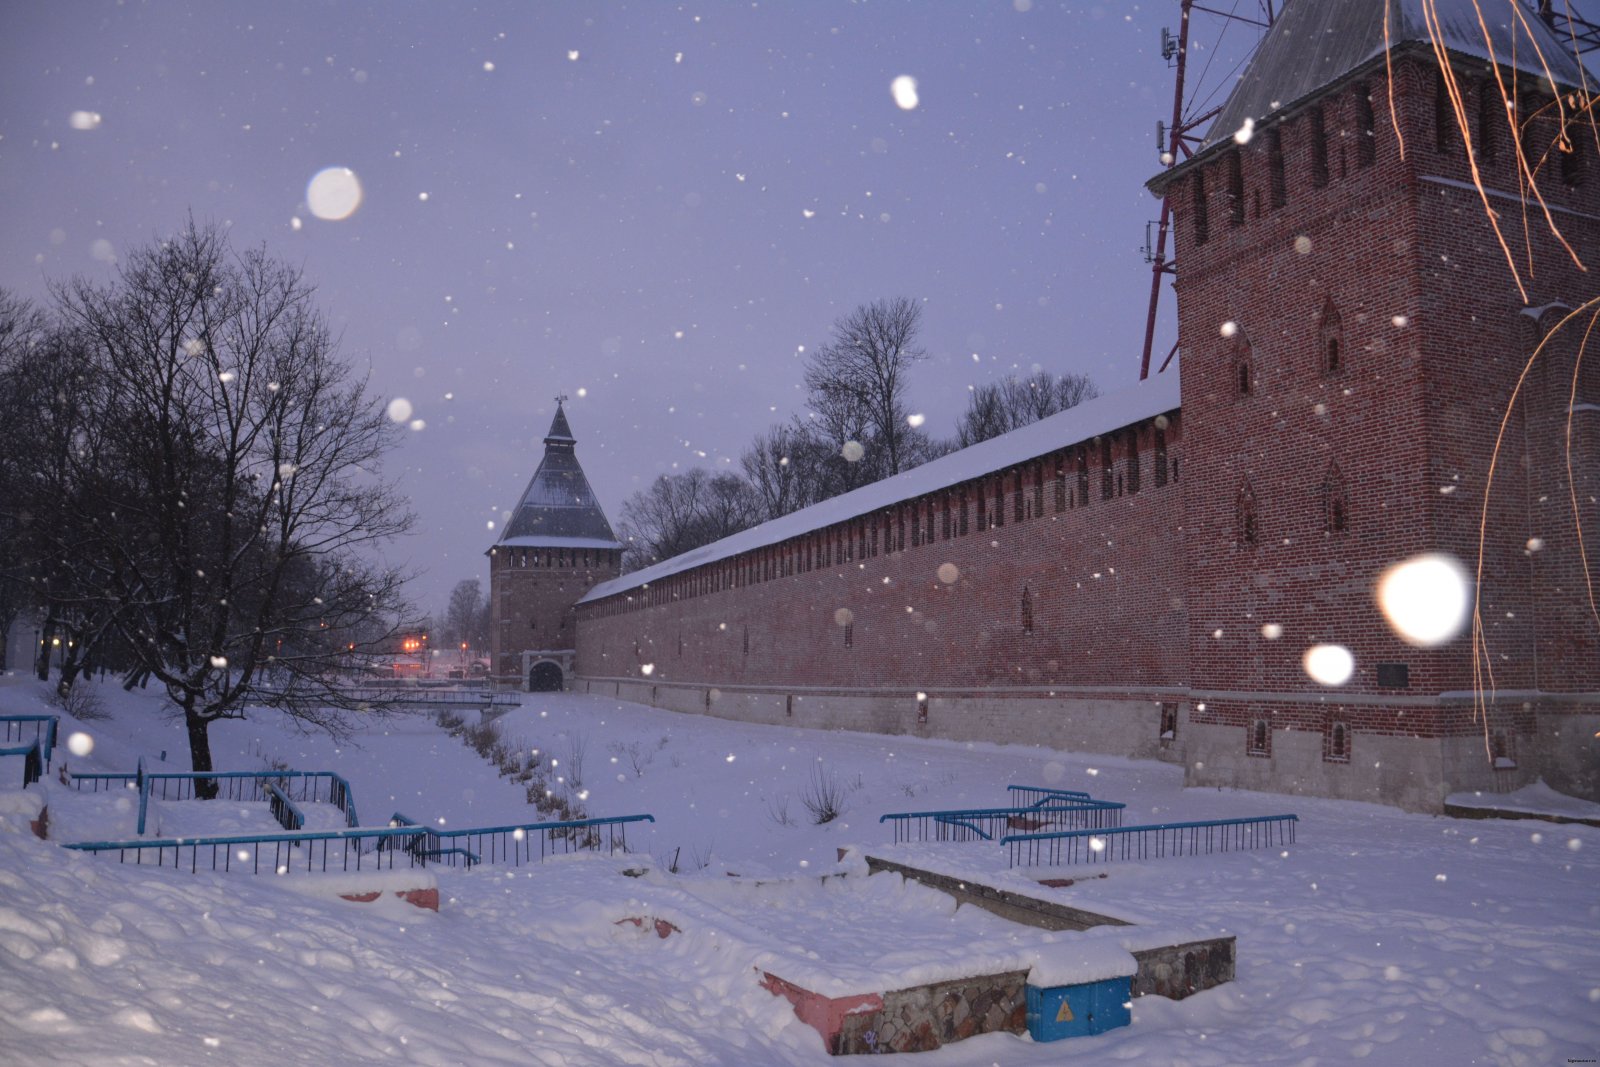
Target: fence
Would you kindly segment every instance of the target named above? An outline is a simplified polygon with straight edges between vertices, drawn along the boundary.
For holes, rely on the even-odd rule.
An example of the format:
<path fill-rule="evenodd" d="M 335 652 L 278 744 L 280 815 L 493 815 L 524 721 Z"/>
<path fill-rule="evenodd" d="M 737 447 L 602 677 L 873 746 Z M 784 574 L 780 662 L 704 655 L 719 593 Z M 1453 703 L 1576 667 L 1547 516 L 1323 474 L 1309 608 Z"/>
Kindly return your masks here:
<path fill-rule="evenodd" d="M 483 687 L 461 688 L 393 686 L 366 686 L 361 688 L 342 690 L 341 695 L 349 700 L 396 705 L 494 707 L 516 707 L 521 705 L 522 695 L 516 692 L 493 692 Z"/>
<path fill-rule="evenodd" d="M 283 805 L 291 802 L 331 804 L 344 813 L 347 827 L 357 827 L 359 822 L 350 784 L 337 773 L 282 770 L 247 772 L 146 772 L 142 757 L 135 772 L 69 774 L 67 782 L 80 792 L 136 788 L 140 795 L 137 833 L 145 834 L 149 799 L 174 800 L 193 799 L 198 781 L 210 779 L 217 784 L 217 798 L 242 802 L 266 802 L 272 805 L 272 813 L 286 829 L 299 829 L 284 821 Z M 280 800 L 274 798 L 273 790 L 282 795 Z"/>
<path fill-rule="evenodd" d="M 276 781 L 269 781 L 264 784 L 264 788 L 269 798 L 269 807 L 272 814 L 286 830 L 295 831 L 303 830 L 305 823 L 304 816 Z"/>
<path fill-rule="evenodd" d="M 41 780 L 46 764 L 42 751 L 42 741 L 37 738 L 26 745 L 0 748 L 0 757 L 21 755 L 24 759 L 22 788 Z"/>
<path fill-rule="evenodd" d="M 236 835 L 67 844 L 66 848 L 93 853 L 116 853 L 120 862 L 212 871 L 286 874 L 300 869 L 309 872 L 380 870 L 395 868 L 399 859 L 403 866 L 419 866 L 423 863 L 401 848 L 363 847 L 364 843 L 382 843 L 423 834 L 421 827 L 401 827 L 305 832 L 264 835 Z"/>
<path fill-rule="evenodd" d="M 0 715 L 0 729 L 4 732 L 0 739 L 7 747 L 0 750 L 1 755 L 20 755 L 27 751 L 30 737 L 38 743 L 44 771 L 48 771 L 53 757 L 53 752 L 58 742 L 59 718 L 51 715 Z"/>
<path fill-rule="evenodd" d="M 627 850 L 626 829 L 629 824 L 656 821 L 648 814 L 490 827 L 445 830 L 422 826 L 397 812 L 391 820 L 391 825 L 419 827 L 427 836 L 405 845 L 427 859 L 454 866 L 459 862 L 468 867 L 481 863 L 520 866 L 542 861 L 549 856 L 604 849 L 609 853 Z"/>
<path fill-rule="evenodd" d="M 879 823 L 890 822 L 893 828 L 895 843 L 938 841 L 943 842 L 994 841 L 1013 831 L 1059 831 L 1119 827 L 1124 804 L 1084 799 L 1036 806 L 884 814 Z"/>
<path fill-rule="evenodd" d="M 1159 858 L 1281 846 L 1294 843 L 1297 815 L 1287 814 L 1245 818 L 1146 825 L 1099 830 L 1075 830 L 1052 833 L 1008 835 L 1000 841 L 1009 848 L 1010 866 L 1062 865 Z"/>
<path fill-rule="evenodd" d="M 1025 785 L 1009 785 L 1007 788 L 1017 802 L 1025 806 L 1035 807 L 1054 802 L 1078 802 L 1092 799 L 1090 794 L 1086 792 Z"/>
<path fill-rule="evenodd" d="M 391 827 L 256 835 L 238 835 L 68 844 L 64 847 L 97 854 L 116 853 L 120 862 L 211 871 L 285 874 L 302 870 L 310 872 L 381 870 L 438 864 L 471 868 L 481 863 L 522 865 L 543 860 L 546 856 L 571 852 L 626 849 L 626 825 L 655 820 L 651 814 L 486 828 L 437 831 L 397 814 Z M 464 847 L 464 843 L 476 845 L 478 852 Z"/>

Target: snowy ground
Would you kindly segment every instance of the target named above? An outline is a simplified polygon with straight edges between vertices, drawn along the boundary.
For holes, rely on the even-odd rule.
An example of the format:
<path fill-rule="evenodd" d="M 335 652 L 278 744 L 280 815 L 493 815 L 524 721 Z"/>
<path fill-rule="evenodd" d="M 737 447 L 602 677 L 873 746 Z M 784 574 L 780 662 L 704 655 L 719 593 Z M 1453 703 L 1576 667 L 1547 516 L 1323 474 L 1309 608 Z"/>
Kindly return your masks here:
<path fill-rule="evenodd" d="M 1600 830 L 1584 826 L 1424 817 L 1361 804 L 1181 787 L 1181 771 L 1169 766 L 1032 749 L 745 726 L 591 698 L 537 697 L 501 720 L 503 729 L 579 776 L 590 815 L 653 813 L 659 822 L 628 837 L 657 867 L 644 879 L 621 878 L 614 860 L 584 857 L 521 870 L 436 871 L 444 908 L 436 915 L 393 901 L 364 906 L 310 896 L 291 878 L 198 875 L 123 866 L 40 842 L 24 832 L 25 799 L 1 792 L 0 871 L 0 1061 L 9 1064 L 316 1064 L 377 1061 L 428 1064 L 818 1064 L 827 1060 L 819 1037 L 756 983 L 758 966 L 801 963 L 869 980 L 990 951 L 1016 932 L 888 876 L 820 883 L 843 844 L 889 852 L 882 812 L 1004 803 L 1007 782 L 1057 785 L 1128 803 L 1126 823 L 1295 811 L 1302 819 L 1294 848 L 1099 868 L 1110 876 L 1047 892 L 1066 902 L 1156 922 L 1237 934 L 1238 981 L 1179 1003 L 1151 997 L 1135 1001 L 1133 1026 L 1058 1046 L 988 1034 L 909 1061 L 943 1065 L 1127 1062 L 1162 1064 L 1551 1064 L 1600 1056 Z M 262 769 L 270 759 L 349 778 L 365 825 L 383 824 L 393 811 L 458 827 L 531 821 L 523 791 L 425 718 L 378 724 L 349 746 L 293 732 L 268 715 L 214 729 L 212 742 L 225 769 Z M 140 753 L 182 768 L 183 737 L 152 696 L 104 688 L 112 719 L 76 725 L 96 742 L 87 759 L 62 753 L 76 770 L 129 770 Z M 132 824 L 124 798 L 70 795 L 57 784 L 48 790 L 56 834 L 82 839 Z M 927 863 L 1012 879 L 998 845 L 918 846 Z M 188 829 L 255 826 L 260 813 L 168 804 L 162 818 Z M 811 825 L 803 797 L 819 777 L 845 792 L 845 814 L 824 826 Z M 0 686 L 0 707 L 15 714 L 45 711 L 35 682 Z M 665 941 L 618 918 L 663 915 L 682 929 Z M 0 762 L 0 789 L 21 775 L 10 758 Z"/>

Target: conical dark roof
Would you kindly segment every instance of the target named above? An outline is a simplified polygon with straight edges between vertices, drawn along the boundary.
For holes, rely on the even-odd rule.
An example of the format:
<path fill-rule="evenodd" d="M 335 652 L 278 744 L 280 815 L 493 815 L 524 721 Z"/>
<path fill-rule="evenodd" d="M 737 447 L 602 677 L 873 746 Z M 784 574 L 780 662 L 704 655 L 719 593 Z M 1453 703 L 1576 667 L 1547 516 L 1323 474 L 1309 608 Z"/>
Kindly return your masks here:
<path fill-rule="evenodd" d="M 532 547 L 620 547 L 576 457 L 574 438 L 562 406 L 560 400 L 545 443 L 544 456 L 500 537 L 498 544 Z"/>

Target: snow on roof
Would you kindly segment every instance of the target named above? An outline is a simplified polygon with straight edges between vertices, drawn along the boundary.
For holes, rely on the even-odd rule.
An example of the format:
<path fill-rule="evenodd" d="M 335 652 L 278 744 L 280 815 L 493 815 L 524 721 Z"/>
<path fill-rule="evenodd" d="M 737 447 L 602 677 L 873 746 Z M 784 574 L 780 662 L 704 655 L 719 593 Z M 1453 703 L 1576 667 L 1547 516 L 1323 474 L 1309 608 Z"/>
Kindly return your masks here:
<path fill-rule="evenodd" d="M 1298 0 L 1284 6 L 1208 130 L 1195 157 L 1151 180 L 1162 185 L 1218 145 L 1228 144 L 1249 119 L 1259 124 L 1268 115 L 1289 110 L 1383 54 L 1386 45 L 1433 44 L 1429 23 L 1436 17 L 1437 34 L 1445 47 L 1457 54 L 1488 60 L 1491 55 L 1499 63 L 1563 85 L 1578 86 L 1594 82 L 1575 57 L 1571 44 L 1562 40 L 1541 18 L 1513 0 Z"/>
<path fill-rule="evenodd" d="M 621 542 L 611 539 L 588 537 L 530 535 L 504 537 L 493 548 L 512 547 L 567 548 L 588 549 L 618 549 L 624 547 Z"/>
<path fill-rule="evenodd" d="M 594 587 L 579 603 L 593 602 L 688 570 L 771 545 L 972 480 L 1148 418 L 1177 409 L 1181 403 L 1177 367 L 1131 388 L 1097 398 L 1022 428 L 950 454 L 913 469 L 781 517 Z"/>
<path fill-rule="evenodd" d="M 575 454 L 575 440 L 560 402 L 548 435 L 544 438 L 545 454 L 496 544 L 525 547 L 620 547 Z"/>

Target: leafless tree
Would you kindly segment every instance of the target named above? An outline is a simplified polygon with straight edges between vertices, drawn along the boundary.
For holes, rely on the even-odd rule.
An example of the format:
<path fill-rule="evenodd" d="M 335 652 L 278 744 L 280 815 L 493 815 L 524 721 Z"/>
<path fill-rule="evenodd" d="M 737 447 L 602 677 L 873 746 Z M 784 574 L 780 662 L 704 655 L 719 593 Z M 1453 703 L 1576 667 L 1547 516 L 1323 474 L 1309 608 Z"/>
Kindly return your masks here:
<path fill-rule="evenodd" d="M 1075 406 L 1099 394 L 1090 377 L 1082 374 L 1055 375 L 1043 370 L 1025 377 L 1008 376 L 1002 381 L 976 386 L 970 395 L 968 408 L 958 422 L 955 445 L 963 448 L 1019 428 Z"/>
<path fill-rule="evenodd" d="M 463 643 L 474 649 L 482 648 L 482 636 L 478 631 L 478 621 L 482 614 L 483 600 L 479 579 L 460 580 L 452 589 L 445 614 L 445 627 L 447 638 L 452 646 Z"/>
<path fill-rule="evenodd" d="M 208 725 L 220 718 L 242 718 L 247 704 L 272 706 L 338 735 L 350 727 L 345 713 L 361 707 L 339 683 L 339 672 L 402 611 L 402 575 L 362 554 L 407 530 L 413 519 L 402 498 L 382 476 L 382 460 L 400 432 L 339 356 L 301 274 L 258 249 L 235 254 L 220 229 L 191 224 L 179 235 L 131 253 L 115 281 L 102 287 L 79 279 L 54 289 L 63 326 L 84 341 L 99 384 L 93 421 L 101 435 L 77 458 L 86 488 L 64 528 L 82 532 L 74 569 L 91 577 L 143 671 L 163 685 L 185 719 L 194 770 L 211 771 Z"/>
<path fill-rule="evenodd" d="M 924 432 L 908 422 L 907 398 L 911 368 L 928 357 L 916 343 L 922 307 L 906 296 L 861 305 L 835 322 L 831 339 L 812 353 L 805 369 L 805 383 L 817 433 L 836 448 L 858 474 L 848 478 L 849 488 L 898 473 L 922 462 L 934 451 Z M 844 453 L 851 443 L 861 446 L 859 454 Z"/>
<path fill-rule="evenodd" d="M 730 471 L 714 475 L 703 468 L 692 468 L 682 473 L 660 476 L 646 489 L 635 493 L 624 502 L 621 514 L 622 537 L 626 545 L 623 562 L 624 570 L 634 570 L 732 535 L 761 521 L 762 511 L 757 492 L 742 478 Z"/>
<path fill-rule="evenodd" d="M 759 436 L 741 456 L 741 468 L 760 502 L 763 521 L 794 512 L 821 500 L 822 477 L 816 460 L 821 449 L 803 425 L 778 424 Z"/>
<path fill-rule="evenodd" d="M 85 339 L 50 322 L 41 311 L 14 301 L 3 301 L 0 318 L 0 440 L 0 599 L 12 617 L 25 604 L 39 612 L 42 638 L 36 651 L 35 670 L 41 680 L 47 679 L 52 658 L 60 667 L 59 689 L 63 695 L 111 631 L 113 607 L 103 595 L 94 562 L 84 558 L 84 544 L 94 533 L 73 520 L 93 504 L 102 477 L 93 466 L 106 430 L 103 410 L 104 386 Z"/>

